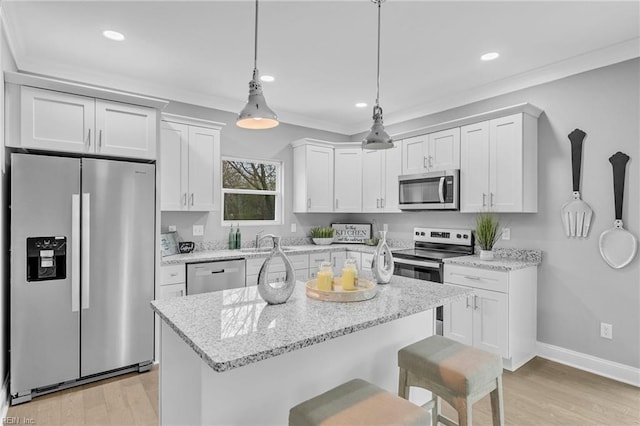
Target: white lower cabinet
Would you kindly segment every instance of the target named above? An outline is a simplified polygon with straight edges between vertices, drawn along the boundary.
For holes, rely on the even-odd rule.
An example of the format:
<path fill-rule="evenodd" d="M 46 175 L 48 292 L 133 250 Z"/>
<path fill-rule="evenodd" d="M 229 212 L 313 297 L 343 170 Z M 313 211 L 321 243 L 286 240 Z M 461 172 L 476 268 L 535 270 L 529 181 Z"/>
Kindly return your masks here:
<path fill-rule="evenodd" d="M 158 294 L 157 299 L 159 300 L 177 297 L 186 296 L 186 283 L 178 283 L 180 284 L 161 285 L 158 290 Z"/>
<path fill-rule="evenodd" d="M 296 280 L 308 280 L 309 256 L 305 254 L 301 254 L 299 255 L 288 255 L 289 260 L 292 262 L 295 272 Z M 260 269 L 267 258 L 262 257 L 260 258 L 247 259 L 246 268 L 246 286 L 257 285 L 257 280 Z M 279 258 L 274 260 L 271 266 L 271 281 L 284 281 L 286 278 L 284 263 Z"/>
<path fill-rule="evenodd" d="M 537 267 L 532 267 L 511 271 L 500 271 L 483 269 L 472 267 L 446 264 L 444 271 L 444 283 L 471 288 L 475 293 L 460 301 L 444 306 L 444 336 L 468 345 L 500 355 L 503 359 L 504 368 L 514 371 L 535 356 L 535 348 L 537 336 Z"/>

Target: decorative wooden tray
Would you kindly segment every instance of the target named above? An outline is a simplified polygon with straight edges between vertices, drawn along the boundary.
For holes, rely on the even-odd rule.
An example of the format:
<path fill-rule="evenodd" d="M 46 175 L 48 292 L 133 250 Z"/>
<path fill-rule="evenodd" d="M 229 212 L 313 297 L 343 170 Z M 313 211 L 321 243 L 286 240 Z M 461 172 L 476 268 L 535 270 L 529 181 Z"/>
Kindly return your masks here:
<path fill-rule="evenodd" d="M 342 290 L 341 277 L 334 277 L 334 290 L 330 291 L 319 290 L 317 287 L 317 279 L 313 279 L 306 282 L 306 293 L 308 297 L 318 300 L 337 302 L 355 302 L 368 300 L 376 296 L 377 290 L 376 284 L 366 279 L 358 278 L 358 282 L 355 290 Z"/>

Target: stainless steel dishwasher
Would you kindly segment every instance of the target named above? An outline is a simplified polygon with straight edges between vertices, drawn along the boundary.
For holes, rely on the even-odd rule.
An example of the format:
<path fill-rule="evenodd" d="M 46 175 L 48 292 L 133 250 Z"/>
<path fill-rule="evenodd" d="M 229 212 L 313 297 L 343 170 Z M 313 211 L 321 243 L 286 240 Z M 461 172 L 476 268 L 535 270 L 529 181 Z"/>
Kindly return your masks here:
<path fill-rule="evenodd" d="M 245 273 L 246 265 L 244 259 L 235 259 L 233 260 L 215 261 L 199 263 L 187 264 L 186 294 L 189 295 L 241 287 L 245 287 Z"/>

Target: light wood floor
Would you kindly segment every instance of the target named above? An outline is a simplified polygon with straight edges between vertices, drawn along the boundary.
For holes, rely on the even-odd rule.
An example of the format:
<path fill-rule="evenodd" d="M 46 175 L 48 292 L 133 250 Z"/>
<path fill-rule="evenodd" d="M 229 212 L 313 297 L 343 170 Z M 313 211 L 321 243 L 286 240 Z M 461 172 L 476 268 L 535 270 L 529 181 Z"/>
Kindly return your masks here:
<path fill-rule="evenodd" d="M 506 425 L 557 425 L 561 426 L 606 425 L 626 426 L 640 425 L 640 389 L 543 359 L 537 357 L 514 373 L 504 372 L 503 385 Z M 156 366 L 151 372 L 140 374 L 135 373 L 39 397 L 26 404 L 10 407 L 8 415 L 35 420 L 35 425 L 154 425 L 158 423 L 158 371 Z M 473 406 L 474 425 L 491 425 L 490 403 L 488 396 Z M 453 416 L 445 407 L 445 414 Z"/>

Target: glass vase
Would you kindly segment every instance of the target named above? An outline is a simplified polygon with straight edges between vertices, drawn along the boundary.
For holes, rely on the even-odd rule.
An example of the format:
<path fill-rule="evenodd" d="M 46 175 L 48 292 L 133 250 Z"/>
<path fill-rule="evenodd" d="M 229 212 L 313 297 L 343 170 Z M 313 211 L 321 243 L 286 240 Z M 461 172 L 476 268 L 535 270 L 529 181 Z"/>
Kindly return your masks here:
<path fill-rule="evenodd" d="M 268 234 L 261 238 L 271 237 L 273 240 L 273 249 L 268 255 L 259 272 L 257 281 L 258 291 L 260 295 L 270 305 L 285 303 L 291 295 L 295 287 L 295 273 L 293 265 L 280 246 L 280 237 Z M 279 257 L 285 265 L 285 276 L 282 278 L 282 272 L 271 272 L 271 266 Z"/>
<path fill-rule="evenodd" d="M 394 261 L 389 247 L 386 241 L 386 231 L 379 231 L 379 241 L 373 256 L 372 269 L 373 279 L 379 284 L 385 284 L 389 283 L 393 275 L 394 269 Z"/>

